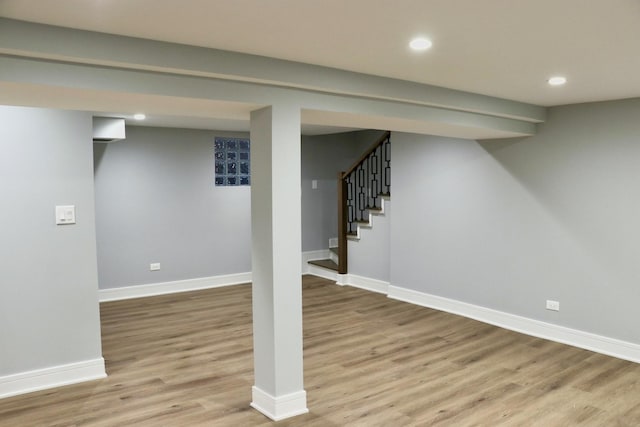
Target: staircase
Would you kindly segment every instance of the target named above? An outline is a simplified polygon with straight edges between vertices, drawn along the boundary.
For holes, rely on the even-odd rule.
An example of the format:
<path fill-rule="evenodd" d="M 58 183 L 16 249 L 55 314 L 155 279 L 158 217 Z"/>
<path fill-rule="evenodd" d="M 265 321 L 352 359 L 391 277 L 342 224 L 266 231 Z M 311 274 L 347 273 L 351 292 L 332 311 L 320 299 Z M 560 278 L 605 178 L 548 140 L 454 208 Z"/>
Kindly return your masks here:
<path fill-rule="evenodd" d="M 339 271 L 338 258 L 338 247 L 329 247 L 329 259 L 313 260 L 308 261 L 308 265 L 309 264 L 321 267 L 327 269 L 335 271 Z"/>
<path fill-rule="evenodd" d="M 340 274 L 347 274 L 347 240 L 360 240 L 360 229 L 371 227 L 373 215 L 379 215 L 384 213 L 384 200 L 390 198 L 390 132 L 387 131 L 345 172 L 340 172 L 338 176 L 338 229 L 337 248 L 330 243 L 330 259 L 308 261 L 311 264 L 336 271 Z"/>

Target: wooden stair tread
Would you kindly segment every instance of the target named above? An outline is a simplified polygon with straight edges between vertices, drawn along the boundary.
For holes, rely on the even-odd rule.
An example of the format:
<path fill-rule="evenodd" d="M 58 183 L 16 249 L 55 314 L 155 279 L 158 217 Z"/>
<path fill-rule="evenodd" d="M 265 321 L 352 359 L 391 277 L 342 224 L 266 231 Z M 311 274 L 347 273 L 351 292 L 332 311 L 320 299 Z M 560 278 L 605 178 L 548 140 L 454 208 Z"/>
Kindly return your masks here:
<path fill-rule="evenodd" d="M 325 259 L 321 260 L 312 260 L 308 261 L 308 263 L 314 265 L 328 269 L 336 271 L 340 270 L 339 269 L 338 265 L 333 261 L 329 259 Z"/>

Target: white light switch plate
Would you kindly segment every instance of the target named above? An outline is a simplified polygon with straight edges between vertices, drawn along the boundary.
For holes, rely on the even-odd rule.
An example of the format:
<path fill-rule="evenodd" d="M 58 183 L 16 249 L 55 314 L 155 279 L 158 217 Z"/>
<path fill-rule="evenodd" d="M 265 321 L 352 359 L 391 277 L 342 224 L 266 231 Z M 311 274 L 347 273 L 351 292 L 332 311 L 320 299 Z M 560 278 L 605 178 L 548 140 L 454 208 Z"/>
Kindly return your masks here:
<path fill-rule="evenodd" d="M 75 209 L 75 205 L 66 205 L 64 206 L 56 206 L 55 210 L 56 216 L 56 224 L 59 225 L 76 224 Z"/>

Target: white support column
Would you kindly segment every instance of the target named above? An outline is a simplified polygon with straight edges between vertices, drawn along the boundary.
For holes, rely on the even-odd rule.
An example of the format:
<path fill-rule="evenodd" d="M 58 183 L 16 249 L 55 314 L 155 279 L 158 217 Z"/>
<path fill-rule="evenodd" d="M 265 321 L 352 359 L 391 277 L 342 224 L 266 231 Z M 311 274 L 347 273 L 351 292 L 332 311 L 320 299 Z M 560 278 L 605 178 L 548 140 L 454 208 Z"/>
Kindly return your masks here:
<path fill-rule="evenodd" d="M 296 106 L 286 106 L 276 105 L 251 112 L 251 175 L 252 254 L 254 359 L 255 381 L 251 406 L 275 421 L 308 412 L 303 382 L 302 308 L 301 275 L 301 167 L 300 108 Z"/>

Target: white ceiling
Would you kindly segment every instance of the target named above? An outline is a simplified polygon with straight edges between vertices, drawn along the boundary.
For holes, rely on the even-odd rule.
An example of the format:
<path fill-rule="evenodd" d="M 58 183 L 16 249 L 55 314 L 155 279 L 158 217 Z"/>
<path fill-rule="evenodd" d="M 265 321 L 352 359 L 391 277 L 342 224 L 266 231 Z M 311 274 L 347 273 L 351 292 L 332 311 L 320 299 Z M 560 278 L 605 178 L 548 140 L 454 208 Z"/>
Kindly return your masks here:
<path fill-rule="evenodd" d="M 259 0 L 137 0 L 133 1 L 85 0 L 0 0 L 0 16 L 69 27 L 256 54 L 430 84 L 546 106 L 634 97 L 640 95 L 640 0 Z M 415 35 L 425 35 L 433 39 L 434 47 L 421 55 L 408 50 L 407 43 Z M 570 81 L 563 87 L 548 87 L 545 79 L 556 74 L 565 75 Z"/>

